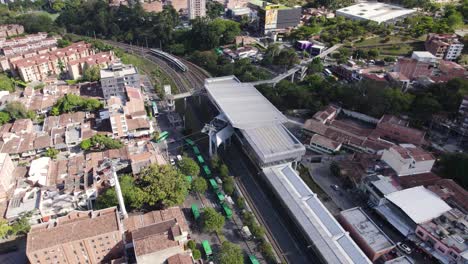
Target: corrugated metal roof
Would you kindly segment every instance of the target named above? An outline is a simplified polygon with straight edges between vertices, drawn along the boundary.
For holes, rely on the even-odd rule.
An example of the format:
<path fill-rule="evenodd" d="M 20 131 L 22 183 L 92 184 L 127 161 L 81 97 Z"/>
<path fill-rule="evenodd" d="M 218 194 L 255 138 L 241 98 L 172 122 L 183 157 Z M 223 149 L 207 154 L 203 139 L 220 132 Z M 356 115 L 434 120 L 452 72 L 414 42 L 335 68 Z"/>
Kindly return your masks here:
<path fill-rule="evenodd" d="M 227 77 L 210 78 L 205 80 L 205 87 L 209 95 L 226 116 L 233 127 L 241 129 L 251 129 L 273 124 L 278 124 L 287 122 L 286 117 L 261 94 L 253 85 L 246 83 L 242 83 L 234 76 L 225 76 Z"/>
<path fill-rule="evenodd" d="M 317 250 L 328 263 L 365 264 L 372 263 L 345 231 L 331 214 L 324 206 L 318 198 L 302 180 L 298 174 L 291 168 L 290 164 L 263 168 L 264 174 L 277 193 L 279 197 L 288 208 L 303 231 Z"/>

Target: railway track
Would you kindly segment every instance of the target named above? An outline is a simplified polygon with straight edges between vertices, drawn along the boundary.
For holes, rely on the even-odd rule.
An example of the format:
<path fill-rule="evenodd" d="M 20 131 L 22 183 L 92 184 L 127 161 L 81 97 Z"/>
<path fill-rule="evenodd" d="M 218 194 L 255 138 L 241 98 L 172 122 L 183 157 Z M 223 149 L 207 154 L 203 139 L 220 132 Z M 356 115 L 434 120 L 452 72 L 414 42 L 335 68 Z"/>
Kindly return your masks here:
<path fill-rule="evenodd" d="M 188 71 L 182 72 L 173 68 L 171 64 L 167 61 L 160 58 L 150 53 L 150 49 L 146 48 L 133 46 L 125 43 L 123 43 L 105 40 L 104 42 L 108 44 L 136 54 L 158 65 L 163 73 L 169 77 L 177 87 L 176 87 L 179 93 L 183 93 L 188 92 L 195 90 L 201 89 L 204 84 L 204 80 L 211 75 L 203 69 L 196 65 L 182 58 L 177 58 L 188 66 Z"/>

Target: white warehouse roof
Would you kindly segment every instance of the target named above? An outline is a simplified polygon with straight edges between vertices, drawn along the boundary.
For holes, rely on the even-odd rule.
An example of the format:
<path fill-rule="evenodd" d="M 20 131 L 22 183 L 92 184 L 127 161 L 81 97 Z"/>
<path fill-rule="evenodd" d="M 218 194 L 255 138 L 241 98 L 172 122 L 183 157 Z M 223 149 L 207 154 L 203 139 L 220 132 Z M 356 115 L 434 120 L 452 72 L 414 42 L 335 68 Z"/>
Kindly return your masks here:
<path fill-rule="evenodd" d="M 398 207 L 410 217 L 414 222 L 418 224 L 426 222 L 438 217 L 444 213 L 452 209 L 452 208 L 439 197 L 434 193 L 422 186 L 419 186 L 395 192 L 385 195 L 388 200 Z"/>
<path fill-rule="evenodd" d="M 351 19 L 364 20 L 370 20 L 379 23 L 390 21 L 398 18 L 407 16 L 415 12 L 415 10 L 405 8 L 393 5 L 377 2 L 360 2 L 360 3 L 350 6 L 336 10 L 336 15 L 339 15 L 347 17 Z"/>

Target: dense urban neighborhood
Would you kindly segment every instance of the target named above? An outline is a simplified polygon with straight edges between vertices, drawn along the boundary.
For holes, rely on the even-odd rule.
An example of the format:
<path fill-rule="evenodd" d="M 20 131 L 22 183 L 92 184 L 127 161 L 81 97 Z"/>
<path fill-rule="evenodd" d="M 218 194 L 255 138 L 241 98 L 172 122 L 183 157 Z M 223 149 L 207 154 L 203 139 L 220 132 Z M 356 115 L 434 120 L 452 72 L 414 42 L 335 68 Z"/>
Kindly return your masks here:
<path fill-rule="evenodd" d="M 468 264 L 468 0 L 369 1 L 335 0 L 75 0 L 0 0 L 0 264 L 97 263 L 198 264 L 313 264 L 317 263 L 340 264 Z"/>

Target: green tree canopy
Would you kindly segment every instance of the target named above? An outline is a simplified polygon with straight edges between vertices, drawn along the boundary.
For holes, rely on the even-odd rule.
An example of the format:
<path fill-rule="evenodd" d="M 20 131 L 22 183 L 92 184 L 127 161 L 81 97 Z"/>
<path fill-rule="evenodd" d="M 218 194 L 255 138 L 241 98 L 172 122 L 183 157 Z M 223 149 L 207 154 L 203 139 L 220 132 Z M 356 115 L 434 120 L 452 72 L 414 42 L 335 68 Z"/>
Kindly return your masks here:
<path fill-rule="evenodd" d="M 54 148 L 48 148 L 45 154 L 46 157 L 48 157 L 52 159 L 56 159 L 58 154 L 60 153 L 59 150 L 58 150 Z"/>
<path fill-rule="evenodd" d="M 215 209 L 211 208 L 205 208 L 203 214 L 202 213 L 203 226 L 204 230 L 208 232 L 219 231 L 222 229 L 225 223 L 225 219 L 223 215 L 217 212 L 216 211 Z"/>
<path fill-rule="evenodd" d="M 192 190 L 198 193 L 205 193 L 208 187 L 207 181 L 202 177 L 197 177 L 193 180 L 192 185 Z"/>
<path fill-rule="evenodd" d="M 221 166 L 220 164 L 219 171 L 220 176 L 223 180 L 226 179 L 229 175 L 229 170 L 227 166 L 228 165 L 223 164 Z"/>
<path fill-rule="evenodd" d="M 123 196 L 126 207 L 134 209 L 138 209 L 143 206 L 143 202 L 145 195 L 140 188 L 136 186 L 134 177 L 131 175 L 123 175 L 119 177 L 119 181 Z M 119 205 L 118 204 L 118 200 L 116 194 L 115 188 L 113 187 L 108 189 L 96 199 L 96 208 L 101 209 Z"/>
<path fill-rule="evenodd" d="M 31 111 L 28 111 L 25 106 L 21 103 L 17 101 L 13 101 L 6 104 L 4 111 L 6 113 L 8 113 L 11 118 L 16 120 L 17 119 L 21 119 L 28 118 L 32 119 L 35 117 L 35 113 Z"/>
<path fill-rule="evenodd" d="M 9 225 L 7 220 L 2 218 L 0 220 L 0 238 L 4 238 L 12 231 L 12 227 Z"/>
<path fill-rule="evenodd" d="M 14 92 L 15 90 L 15 86 L 13 82 L 9 77 L 4 74 L 0 74 L 0 90 L 5 91 Z"/>
<path fill-rule="evenodd" d="M 82 79 L 85 81 L 93 82 L 101 80 L 100 79 L 100 70 L 99 66 L 95 65 L 96 66 L 92 66 L 85 69 L 83 73 Z"/>
<path fill-rule="evenodd" d="M 10 122 L 11 118 L 9 114 L 10 113 L 4 112 L 0 112 L 0 125 L 2 125 L 6 123 Z"/>
<path fill-rule="evenodd" d="M 225 178 L 223 184 L 223 188 L 227 195 L 232 196 L 234 192 L 235 188 L 235 184 L 234 177 L 230 176 L 229 176 Z"/>
<path fill-rule="evenodd" d="M 92 98 L 84 98 L 78 95 L 72 94 L 67 94 L 58 100 L 52 109 L 54 111 L 53 114 L 57 114 L 57 110 L 60 114 L 65 113 L 76 111 L 93 111 L 101 109 L 103 105 L 99 100 Z"/>
<path fill-rule="evenodd" d="M 243 253 L 240 247 L 241 246 L 239 246 L 228 241 L 224 241 L 221 246 L 221 248 L 218 256 L 218 260 L 220 264 L 243 264 L 244 262 L 244 258 Z"/>
<path fill-rule="evenodd" d="M 468 154 L 464 153 L 447 153 L 443 154 L 440 160 L 440 164 L 442 168 L 442 173 L 444 177 L 452 179 L 462 186 L 463 188 L 468 189 Z"/>
<path fill-rule="evenodd" d="M 192 159 L 188 157 L 183 157 L 181 161 L 179 161 L 178 165 L 180 169 L 183 174 L 188 175 L 195 177 L 199 175 L 200 171 L 200 168 L 196 162 Z"/>
<path fill-rule="evenodd" d="M 164 207 L 174 206 L 175 205 L 180 204 L 184 201 L 189 189 L 189 184 L 186 180 L 184 175 L 169 165 L 160 166 L 154 165 L 144 168 L 139 175 L 139 179 L 137 184 L 145 194 L 143 201 L 151 206 Z"/>

